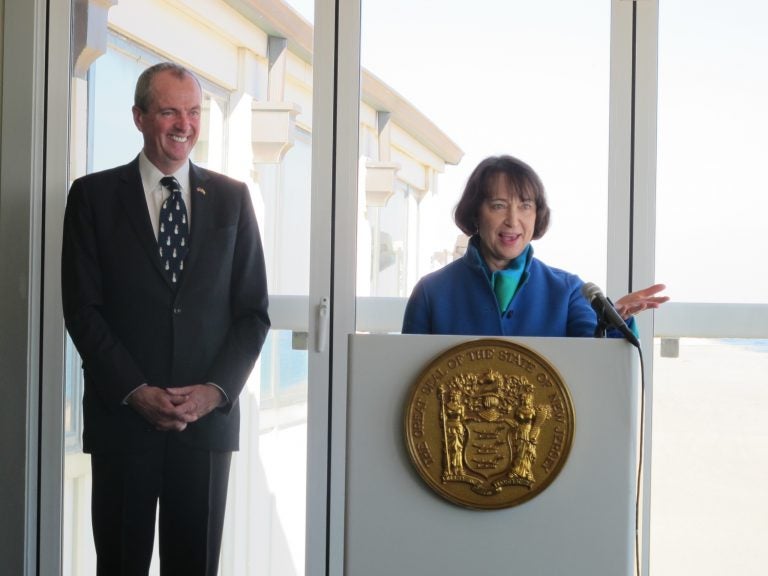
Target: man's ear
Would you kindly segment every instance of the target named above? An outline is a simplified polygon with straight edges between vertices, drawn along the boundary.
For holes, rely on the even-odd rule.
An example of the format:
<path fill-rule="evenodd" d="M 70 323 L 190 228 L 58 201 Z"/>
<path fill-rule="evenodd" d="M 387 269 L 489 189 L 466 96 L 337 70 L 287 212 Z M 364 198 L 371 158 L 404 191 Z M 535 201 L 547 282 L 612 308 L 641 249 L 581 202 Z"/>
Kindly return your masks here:
<path fill-rule="evenodd" d="M 140 108 L 134 105 L 132 108 L 132 112 L 134 123 L 138 130 L 143 133 L 142 125 L 143 119 L 142 115 L 143 113 Z"/>

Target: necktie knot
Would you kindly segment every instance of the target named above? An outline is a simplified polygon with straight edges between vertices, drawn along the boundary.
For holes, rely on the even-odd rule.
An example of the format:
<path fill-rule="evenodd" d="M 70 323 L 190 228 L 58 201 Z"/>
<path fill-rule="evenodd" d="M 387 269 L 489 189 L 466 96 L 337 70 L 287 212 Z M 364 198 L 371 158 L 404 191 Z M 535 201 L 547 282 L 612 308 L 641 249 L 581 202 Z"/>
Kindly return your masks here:
<path fill-rule="evenodd" d="M 175 177 L 171 176 L 164 176 L 160 181 L 161 185 L 168 189 L 172 194 L 179 193 L 181 192 L 181 188 L 179 183 Z"/>

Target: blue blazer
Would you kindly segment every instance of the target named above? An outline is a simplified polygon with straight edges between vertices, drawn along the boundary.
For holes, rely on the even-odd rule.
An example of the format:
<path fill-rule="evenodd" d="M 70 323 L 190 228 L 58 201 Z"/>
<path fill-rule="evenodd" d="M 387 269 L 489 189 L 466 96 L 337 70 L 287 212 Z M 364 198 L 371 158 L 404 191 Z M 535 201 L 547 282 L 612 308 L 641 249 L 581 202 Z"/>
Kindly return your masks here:
<path fill-rule="evenodd" d="M 130 164 L 81 177 L 72 184 L 66 206 L 62 254 L 62 294 L 66 327 L 82 359 L 85 385 L 83 442 L 86 453 L 138 449 L 146 443 L 160 441 L 164 433 L 156 431 L 123 401 L 140 384 L 167 387 L 213 382 L 225 391 L 231 403 L 188 426 L 178 437 L 189 444 L 203 449 L 227 451 L 238 449 L 239 431 L 238 396 L 251 372 L 269 328 L 267 284 L 261 240 L 247 185 L 191 164 L 190 175 L 192 213 L 189 250 L 180 286 L 174 291 L 162 268 L 141 181 L 137 158 Z"/>
<path fill-rule="evenodd" d="M 402 333 L 495 336 L 593 337 L 597 324 L 596 314 L 580 292 L 583 282 L 578 276 L 546 265 L 533 256 L 533 249 L 529 250 L 528 257 L 518 290 L 505 311 L 501 312 L 490 282 L 490 277 L 478 251 L 471 244 L 463 257 L 424 277 L 417 283 L 407 303 L 402 329 Z"/>

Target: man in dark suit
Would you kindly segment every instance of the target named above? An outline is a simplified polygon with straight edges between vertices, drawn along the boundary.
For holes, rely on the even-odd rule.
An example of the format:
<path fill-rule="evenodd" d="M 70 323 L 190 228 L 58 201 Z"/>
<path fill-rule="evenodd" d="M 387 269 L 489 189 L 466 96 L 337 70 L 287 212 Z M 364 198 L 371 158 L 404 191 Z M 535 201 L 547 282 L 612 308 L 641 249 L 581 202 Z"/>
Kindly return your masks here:
<path fill-rule="evenodd" d="M 198 137 L 202 94 L 198 79 L 185 68 L 167 62 L 148 68 L 137 81 L 133 119 L 144 140 L 143 150 L 132 163 L 79 178 L 71 186 L 66 208 L 62 258 L 62 290 L 66 325 L 82 359 L 85 381 L 83 446 L 91 458 L 93 476 L 92 517 L 99 575 L 147 574 L 151 560 L 157 504 L 161 573 L 165 575 L 216 575 L 218 565 L 231 452 L 238 449 L 239 429 L 238 396 L 248 379 L 269 329 L 266 273 L 259 232 L 247 185 L 191 164 L 188 157 Z"/>

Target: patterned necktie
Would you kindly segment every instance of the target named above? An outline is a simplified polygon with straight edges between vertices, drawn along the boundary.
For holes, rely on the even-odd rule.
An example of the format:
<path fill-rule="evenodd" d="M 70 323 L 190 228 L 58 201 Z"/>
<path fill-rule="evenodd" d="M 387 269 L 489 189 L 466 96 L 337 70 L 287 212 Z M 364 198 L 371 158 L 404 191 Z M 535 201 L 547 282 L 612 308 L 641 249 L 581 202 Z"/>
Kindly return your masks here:
<path fill-rule="evenodd" d="M 158 239 L 159 254 L 165 270 L 174 286 L 178 286 L 184 267 L 184 261 L 189 249 L 188 244 L 189 240 L 187 212 L 178 181 L 172 175 L 161 178 L 160 183 L 170 191 L 170 195 L 164 202 L 161 208 Z"/>

